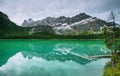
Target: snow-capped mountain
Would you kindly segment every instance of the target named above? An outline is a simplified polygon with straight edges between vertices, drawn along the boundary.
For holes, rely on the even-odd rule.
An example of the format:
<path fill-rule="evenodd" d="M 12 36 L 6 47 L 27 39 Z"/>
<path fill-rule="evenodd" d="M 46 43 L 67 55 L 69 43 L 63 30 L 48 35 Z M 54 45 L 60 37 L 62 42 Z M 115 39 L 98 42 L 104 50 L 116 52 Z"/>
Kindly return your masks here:
<path fill-rule="evenodd" d="M 31 27 L 35 28 L 34 27 L 39 25 L 39 27 L 37 27 L 37 29 L 42 27 L 45 26 L 49 27 L 50 28 L 44 29 L 44 28 L 41 30 L 47 31 L 52 28 L 52 29 L 56 35 L 57 34 L 72 35 L 81 33 L 81 32 L 100 31 L 100 28 L 104 26 L 105 25 L 109 25 L 109 23 L 108 23 L 103 20 L 99 19 L 95 17 L 90 16 L 84 13 L 81 13 L 75 16 L 71 17 L 69 17 L 61 16 L 57 18 L 52 17 L 48 17 L 42 20 L 34 21 L 31 19 L 25 20 L 22 25 L 24 27 Z"/>

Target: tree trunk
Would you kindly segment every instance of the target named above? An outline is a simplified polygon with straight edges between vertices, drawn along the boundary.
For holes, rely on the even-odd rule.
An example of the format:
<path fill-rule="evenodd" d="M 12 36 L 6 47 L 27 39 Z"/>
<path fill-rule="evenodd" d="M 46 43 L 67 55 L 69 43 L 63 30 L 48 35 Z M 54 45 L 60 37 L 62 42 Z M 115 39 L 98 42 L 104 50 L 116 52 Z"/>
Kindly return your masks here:
<path fill-rule="evenodd" d="M 118 57 L 117 53 L 116 42 L 115 33 L 114 31 L 113 35 L 114 47 L 114 53 L 115 63 L 119 62 L 118 61 Z"/>

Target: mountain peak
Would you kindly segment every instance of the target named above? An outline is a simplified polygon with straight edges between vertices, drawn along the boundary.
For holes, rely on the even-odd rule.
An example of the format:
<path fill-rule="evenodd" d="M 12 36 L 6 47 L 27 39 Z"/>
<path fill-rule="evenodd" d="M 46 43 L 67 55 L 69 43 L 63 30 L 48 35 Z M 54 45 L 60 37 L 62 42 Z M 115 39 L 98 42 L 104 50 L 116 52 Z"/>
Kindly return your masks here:
<path fill-rule="evenodd" d="M 33 19 L 29 18 L 28 20 L 24 20 L 24 22 L 22 24 L 23 27 L 31 27 L 32 26 L 34 22 Z"/>
<path fill-rule="evenodd" d="M 75 16 L 86 16 L 91 17 L 91 16 L 85 13 L 80 13 L 77 15 Z"/>
<path fill-rule="evenodd" d="M 90 16 L 85 13 L 81 13 L 77 15 L 72 17 L 73 19 L 77 19 L 81 20 L 86 19 L 92 17 Z"/>
<path fill-rule="evenodd" d="M 85 13 L 79 13 L 79 15 L 88 15 Z"/>
<path fill-rule="evenodd" d="M 29 18 L 28 21 L 30 23 L 34 23 L 33 19 Z"/>

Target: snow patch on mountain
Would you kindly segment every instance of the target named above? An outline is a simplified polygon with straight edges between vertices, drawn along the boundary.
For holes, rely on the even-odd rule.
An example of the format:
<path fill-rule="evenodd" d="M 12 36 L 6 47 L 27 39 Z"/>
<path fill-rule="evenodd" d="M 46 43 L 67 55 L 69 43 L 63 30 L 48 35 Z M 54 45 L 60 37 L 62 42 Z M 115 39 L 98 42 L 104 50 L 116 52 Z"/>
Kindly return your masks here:
<path fill-rule="evenodd" d="M 92 22 L 96 20 L 96 18 L 91 18 L 93 17 L 86 19 L 85 19 L 78 22 L 76 22 L 70 25 L 72 26 L 80 24 L 83 25 L 81 24 L 86 24 Z"/>
<path fill-rule="evenodd" d="M 81 13 L 75 16 L 71 17 L 69 17 L 61 16 L 57 18 L 52 17 L 48 17 L 42 20 L 34 21 L 31 19 L 25 20 L 22 25 L 24 27 L 33 27 L 33 28 L 37 26 L 39 26 L 33 30 L 35 30 L 38 29 L 36 30 L 40 32 L 42 29 L 42 31 L 46 31 L 51 30 L 49 31 L 54 31 L 55 34 L 63 35 L 61 34 L 67 35 L 71 35 L 77 33 L 91 31 L 99 31 L 101 27 L 108 24 L 108 23 L 102 20 L 95 17 L 92 17 L 84 13 Z M 46 28 L 41 28 L 44 27 Z"/>

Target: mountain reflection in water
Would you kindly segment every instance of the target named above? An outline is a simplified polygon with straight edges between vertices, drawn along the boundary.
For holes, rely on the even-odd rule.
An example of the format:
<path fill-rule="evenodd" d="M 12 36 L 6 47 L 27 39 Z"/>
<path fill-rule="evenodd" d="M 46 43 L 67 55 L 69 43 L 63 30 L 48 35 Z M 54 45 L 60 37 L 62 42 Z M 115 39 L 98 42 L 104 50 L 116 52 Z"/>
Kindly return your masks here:
<path fill-rule="evenodd" d="M 100 76 L 101 73 L 102 75 L 102 69 L 103 69 L 106 62 L 110 60 L 108 59 L 93 59 L 89 58 L 89 56 L 102 55 L 109 54 L 110 52 L 105 46 L 103 42 L 103 41 L 92 40 L 88 41 L 73 40 L 68 41 L 70 40 L 1 40 L 0 43 L 1 47 L 0 48 L 0 67 L 0 76 L 62 76 L 60 75 L 67 76 Z M 89 71 L 88 73 L 84 73 L 87 71 Z M 92 73 L 95 72 L 97 73 Z M 91 70 L 92 69 L 94 70 Z"/>

